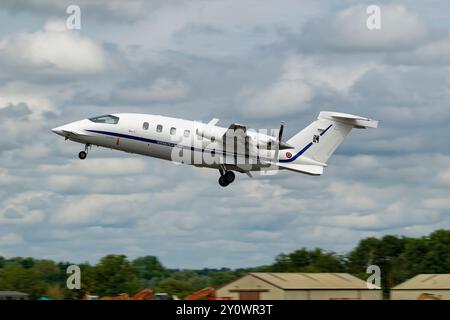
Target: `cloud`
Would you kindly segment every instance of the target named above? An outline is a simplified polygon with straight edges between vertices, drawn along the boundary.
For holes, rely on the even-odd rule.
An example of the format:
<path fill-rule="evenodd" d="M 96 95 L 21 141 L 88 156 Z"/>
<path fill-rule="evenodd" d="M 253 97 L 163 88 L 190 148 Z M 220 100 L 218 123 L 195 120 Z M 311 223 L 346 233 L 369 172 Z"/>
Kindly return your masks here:
<path fill-rule="evenodd" d="M 129 158 L 130 159 L 114 158 L 100 158 L 96 159 L 94 158 L 87 161 L 71 160 L 70 163 L 63 165 L 53 165 L 45 164 L 41 166 L 41 171 L 45 173 L 64 174 L 71 172 L 76 172 L 83 175 L 94 176 L 98 177 L 105 176 L 109 177 L 114 176 L 137 174 L 143 172 L 146 168 L 145 161 L 141 159 Z"/>
<path fill-rule="evenodd" d="M 2 210 L 0 208 L 0 223 L 4 225 L 17 225 L 38 223 L 44 220 L 45 215 L 37 206 L 45 204 L 45 200 L 42 199 L 45 198 L 49 195 L 45 192 L 29 191 L 17 195 L 3 202 Z"/>
<path fill-rule="evenodd" d="M 357 64 L 329 65 L 320 60 L 300 55 L 292 55 L 287 58 L 283 64 L 281 74 L 277 80 L 272 84 L 261 90 L 253 89 L 244 89 L 241 93 L 241 99 L 247 100 L 240 111 L 245 115 L 249 116 L 265 118 L 291 114 L 295 112 L 301 112 L 310 108 L 315 97 L 325 91 L 342 95 L 346 95 L 348 91 L 356 81 L 370 69 L 376 70 L 377 66 L 373 63 Z"/>
<path fill-rule="evenodd" d="M 417 47 L 426 37 L 427 33 L 427 29 L 426 25 L 418 15 L 412 12 L 402 5 L 393 4 L 380 6 L 381 10 L 381 30 L 368 30 L 366 23 L 369 16 L 366 12 L 367 6 L 361 5 L 357 5 L 346 8 L 330 16 L 320 19 L 316 19 L 307 24 L 302 32 L 302 37 L 305 37 L 305 43 L 313 46 L 317 45 L 326 47 L 330 49 L 364 51 L 368 50 L 372 51 L 381 50 L 402 50 Z"/>
<path fill-rule="evenodd" d="M 85 14 L 112 20 L 125 21 L 131 21 L 142 17 L 145 9 L 145 0 L 130 0 L 125 3 L 120 0 L 77 0 L 76 2 L 69 0 L 62 0 L 58 1 L 50 0 L 5 0 L 1 2 L 0 8 L 11 12 L 18 13 L 26 12 L 34 14 L 62 16 L 66 16 L 66 8 L 70 5 L 76 4 L 81 7 L 82 17 Z M 152 1 L 151 7 L 156 8 L 160 6 L 165 2 L 161 1 Z"/>
<path fill-rule="evenodd" d="M 141 103 L 164 102 L 173 102 L 187 98 L 190 92 L 189 86 L 184 82 L 180 80 L 172 80 L 163 78 L 159 78 L 146 87 L 130 87 L 126 88 L 122 87 L 117 91 L 115 91 L 111 99 L 120 101 L 121 102 L 143 104 Z"/>
<path fill-rule="evenodd" d="M 1 235 L 0 238 L 0 247 L 4 247 L 20 245 L 24 243 L 24 242 L 23 238 L 19 235 L 15 233 L 7 233 L 9 234 Z"/>
<path fill-rule="evenodd" d="M 139 214 L 138 208 L 146 201 L 147 197 L 145 194 L 113 195 L 104 195 L 94 194 L 92 195 L 68 197 L 65 200 L 65 205 L 63 209 L 55 214 L 54 221 L 59 224 L 86 224 L 109 225 L 122 225 L 127 224 L 133 221 L 133 217 Z"/>
<path fill-rule="evenodd" d="M 433 65 L 448 66 L 450 63 L 450 38 L 444 38 L 442 39 L 429 41 L 418 47 L 411 52 L 406 53 L 404 52 L 399 52 L 393 53 L 390 57 L 393 63 L 401 64 L 418 66 L 425 65 Z"/>
<path fill-rule="evenodd" d="M 309 104 L 313 96 L 313 89 L 306 84 L 298 81 L 280 80 L 252 98 L 250 100 L 246 106 L 241 111 L 245 114 L 257 117 L 272 117 L 292 113 L 296 111 L 302 111 L 307 109 L 311 106 Z"/>
<path fill-rule="evenodd" d="M 3 118 L 7 123 L 7 120 L 20 115 L 34 119 L 41 119 L 45 113 L 57 113 L 58 111 L 54 103 L 44 94 L 38 88 L 22 82 L 10 82 L 4 86 L 0 86 L 0 111 L 6 112 L 10 112 L 12 116 L 6 116 Z"/>
<path fill-rule="evenodd" d="M 102 71 L 106 68 L 106 57 L 101 47 L 88 38 L 83 36 L 77 31 L 67 29 L 64 21 L 56 20 L 50 20 L 46 22 L 43 30 L 31 33 L 21 33 L 12 37 L 11 36 L 4 38 L 0 41 L 0 53 L 1 63 L 8 68 L 18 68 L 21 72 L 49 76 L 74 75 L 89 75 L 98 73 Z"/>

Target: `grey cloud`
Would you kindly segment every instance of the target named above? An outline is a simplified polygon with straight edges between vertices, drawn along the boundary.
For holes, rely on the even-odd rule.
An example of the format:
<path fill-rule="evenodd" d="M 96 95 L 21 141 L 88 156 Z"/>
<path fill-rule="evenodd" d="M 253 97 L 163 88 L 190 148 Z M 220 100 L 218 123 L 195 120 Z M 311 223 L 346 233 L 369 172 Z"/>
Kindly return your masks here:
<path fill-rule="evenodd" d="M 0 109 L 0 117 L 3 117 L 3 119 L 9 118 L 12 119 L 18 119 L 16 120 L 27 118 L 31 113 L 31 111 L 28 106 L 24 103 L 20 103 L 16 105 L 10 104 Z"/>
<path fill-rule="evenodd" d="M 15 13 L 22 13 L 26 12 L 30 14 L 37 14 L 45 16 L 63 17 L 67 17 L 66 10 L 69 5 L 78 5 L 81 9 L 82 17 L 86 16 L 90 20 L 95 20 L 101 23 L 106 21 L 115 22 L 133 22 L 144 17 L 146 13 L 151 12 L 167 5 L 167 1 L 157 0 L 153 0 L 148 2 L 141 0 L 133 0 L 125 2 L 118 0 L 89 0 L 91 1 L 81 0 L 74 1 L 66 0 L 6 0 L 1 2 L 0 9 Z M 174 1 L 172 4 L 178 2 Z"/>
<path fill-rule="evenodd" d="M 395 4 L 385 5 L 381 5 L 381 30 L 369 30 L 365 24 L 369 16 L 366 12 L 367 6 L 360 4 L 341 9 L 337 12 L 333 12 L 311 20 L 303 26 L 301 33 L 297 41 L 301 43 L 306 47 L 322 47 L 327 49 L 348 52 L 369 52 L 391 50 L 395 51 L 408 49 L 416 47 L 426 39 L 427 33 L 426 25 L 418 15 L 412 11 L 408 10 L 407 6 Z"/>

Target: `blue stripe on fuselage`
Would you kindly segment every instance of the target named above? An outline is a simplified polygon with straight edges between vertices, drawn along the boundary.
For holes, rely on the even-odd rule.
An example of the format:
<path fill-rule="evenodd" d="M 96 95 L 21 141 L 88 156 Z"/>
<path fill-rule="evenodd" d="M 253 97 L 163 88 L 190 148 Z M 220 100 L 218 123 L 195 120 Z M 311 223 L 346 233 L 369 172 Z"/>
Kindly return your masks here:
<path fill-rule="evenodd" d="M 186 146 L 174 143 L 145 138 L 137 136 L 130 135 L 113 132 L 108 131 L 94 130 L 85 130 L 94 133 L 107 135 L 139 141 L 155 144 L 167 146 L 172 147 L 178 147 L 183 149 L 187 149 L 192 151 L 203 152 L 216 152 L 220 153 L 222 150 L 198 148 L 191 146 Z M 252 156 L 253 159 L 254 157 L 257 161 L 261 160 L 268 161 L 272 161 L 273 159 L 259 157 L 257 156 Z M 251 156 L 245 155 L 239 154 L 237 155 L 233 153 L 225 153 L 226 155 L 231 156 L 238 156 L 245 157 L 247 158 Z"/>

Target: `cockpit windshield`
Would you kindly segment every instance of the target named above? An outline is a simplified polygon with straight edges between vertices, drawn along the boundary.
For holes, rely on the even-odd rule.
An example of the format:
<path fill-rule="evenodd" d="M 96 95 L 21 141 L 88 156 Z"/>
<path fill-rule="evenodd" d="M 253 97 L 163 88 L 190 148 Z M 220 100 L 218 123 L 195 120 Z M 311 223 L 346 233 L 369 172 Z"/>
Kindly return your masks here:
<path fill-rule="evenodd" d="M 98 117 L 90 118 L 89 120 L 96 123 L 114 124 L 117 124 L 119 120 L 119 118 L 115 116 L 111 115 L 103 115 Z"/>

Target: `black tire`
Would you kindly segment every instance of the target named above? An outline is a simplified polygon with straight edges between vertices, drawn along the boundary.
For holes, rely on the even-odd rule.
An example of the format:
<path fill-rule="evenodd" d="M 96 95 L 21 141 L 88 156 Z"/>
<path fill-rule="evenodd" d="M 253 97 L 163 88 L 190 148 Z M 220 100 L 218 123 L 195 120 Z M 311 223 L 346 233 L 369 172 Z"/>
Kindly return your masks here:
<path fill-rule="evenodd" d="M 235 180 L 235 175 L 233 171 L 227 171 L 224 175 L 225 178 L 229 185 L 231 183 Z"/>
<path fill-rule="evenodd" d="M 88 154 L 84 151 L 80 151 L 78 155 L 81 160 L 82 160 L 86 159 L 87 155 Z"/>
<path fill-rule="evenodd" d="M 224 176 L 222 176 L 219 178 L 219 182 L 220 186 L 224 187 L 228 186 L 229 183 L 227 182 Z"/>

